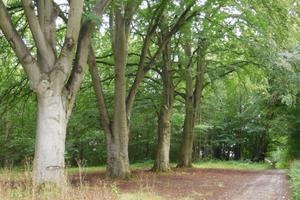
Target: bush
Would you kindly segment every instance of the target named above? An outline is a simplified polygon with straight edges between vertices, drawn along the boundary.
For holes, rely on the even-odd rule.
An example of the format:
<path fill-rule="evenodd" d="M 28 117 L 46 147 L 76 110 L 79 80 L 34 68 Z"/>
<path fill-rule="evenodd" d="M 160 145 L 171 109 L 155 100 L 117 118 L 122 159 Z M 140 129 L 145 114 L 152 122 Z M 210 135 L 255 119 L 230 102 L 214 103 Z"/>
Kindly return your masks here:
<path fill-rule="evenodd" d="M 276 168 L 283 169 L 285 169 L 289 167 L 288 150 L 287 148 L 278 148 L 274 151 L 270 152 L 269 156 L 271 160 L 275 161 L 276 163 Z"/>
<path fill-rule="evenodd" d="M 289 173 L 290 178 L 291 182 L 292 195 L 293 199 L 294 200 L 300 200 L 300 162 L 299 160 L 291 163 Z"/>

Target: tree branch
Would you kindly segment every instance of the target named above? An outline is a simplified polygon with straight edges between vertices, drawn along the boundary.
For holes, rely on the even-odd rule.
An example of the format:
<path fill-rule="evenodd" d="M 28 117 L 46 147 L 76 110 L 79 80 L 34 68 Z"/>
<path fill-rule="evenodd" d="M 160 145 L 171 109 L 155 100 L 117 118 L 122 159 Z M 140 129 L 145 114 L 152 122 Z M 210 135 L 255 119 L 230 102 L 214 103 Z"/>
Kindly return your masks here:
<path fill-rule="evenodd" d="M 91 74 L 93 86 L 96 97 L 100 115 L 100 121 L 103 129 L 106 134 L 110 134 L 112 133 L 111 129 L 111 125 L 108 113 L 106 106 L 105 101 L 102 84 L 101 85 L 101 80 L 99 74 L 99 72 L 97 66 L 95 55 L 92 47 L 90 47 L 88 61 L 90 74 Z"/>
<path fill-rule="evenodd" d="M 33 5 L 31 0 L 22 0 L 22 4 L 26 17 L 28 21 L 31 32 L 36 45 L 40 55 L 43 57 L 43 60 L 47 61 L 48 66 L 53 65 L 55 61 L 55 56 L 52 51 L 47 42 L 46 41 L 44 34 L 40 26 L 40 24 L 34 12 L 34 5 Z"/>
<path fill-rule="evenodd" d="M 24 42 L 18 33 L 13 25 L 13 24 L 7 10 L 2 0 L 0 0 L 0 27 L 3 33 L 16 54 L 16 55 L 20 61 L 29 79 L 31 89 L 36 90 L 39 82 L 40 80 L 40 71 L 39 69 L 36 61 L 32 56 L 30 52 L 26 46 Z"/>
<path fill-rule="evenodd" d="M 68 68 L 64 69 L 63 69 L 65 73 L 69 73 L 70 69 L 69 67 L 72 60 L 72 53 L 75 47 L 78 40 L 81 22 L 81 18 L 83 9 L 83 4 L 84 0 L 72 0 L 70 3 L 70 8 L 68 17 L 67 28 L 64 44 L 61 51 L 59 61 L 59 63 L 65 63 L 60 66 L 65 66 Z"/>
<path fill-rule="evenodd" d="M 189 20 L 199 12 L 200 11 L 194 11 L 192 14 L 188 15 L 189 12 L 193 5 L 194 5 L 195 1 L 192 1 L 182 13 L 175 23 L 172 27 L 168 34 L 162 39 L 162 44 L 160 45 L 147 66 L 148 67 L 139 67 L 134 82 L 129 91 L 129 93 L 126 100 L 126 107 L 127 115 L 128 119 L 129 119 L 133 105 L 133 103 L 139 87 L 144 77 L 150 69 L 154 66 L 157 59 L 161 54 L 166 45 L 170 40 L 175 33 L 183 26 L 185 22 Z M 159 21 L 161 18 L 162 12 L 155 21 L 154 26 L 149 28 L 156 28 L 148 33 L 152 34 L 150 33 L 155 30 L 158 25 Z M 146 43 L 145 43 L 144 45 L 150 45 Z M 140 63 L 144 65 L 143 61 Z"/>
<path fill-rule="evenodd" d="M 75 100 L 75 96 L 80 88 L 80 85 L 83 79 L 85 69 L 87 65 L 88 57 L 89 50 L 91 42 L 91 34 L 95 26 L 94 22 L 90 20 L 86 20 L 83 24 L 80 30 L 80 35 L 79 35 L 77 48 L 75 60 L 71 73 L 69 80 L 67 81 L 66 88 L 68 91 L 68 96 L 70 103 L 68 105 L 72 107 Z M 99 15 L 97 16 L 102 16 L 106 7 L 108 6 L 111 1 L 112 0 L 102 0 L 97 3 L 94 9 L 94 14 Z"/>

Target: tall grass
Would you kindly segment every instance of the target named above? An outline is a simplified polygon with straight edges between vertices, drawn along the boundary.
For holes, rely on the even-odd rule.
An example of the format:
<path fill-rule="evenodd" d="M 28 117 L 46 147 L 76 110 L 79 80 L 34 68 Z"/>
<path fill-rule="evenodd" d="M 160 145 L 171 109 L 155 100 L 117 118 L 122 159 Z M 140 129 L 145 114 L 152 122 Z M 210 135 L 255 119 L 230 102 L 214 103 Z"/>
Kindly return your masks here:
<path fill-rule="evenodd" d="M 292 195 L 293 199 L 294 200 L 300 200 L 300 161 L 298 160 L 299 161 L 295 161 L 290 164 L 289 174 L 291 182 Z"/>
<path fill-rule="evenodd" d="M 113 200 L 117 199 L 117 194 L 113 192 L 113 185 L 100 181 L 91 186 L 80 183 L 80 185 L 76 187 L 68 183 L 62 187 L 58 188 L 52 185 L 46 185 L 41 188 L 37 191 L 33 186 L 31 179 L 31 172 L 15 172 L 7 170 L 7 171 L 2 170 L 2 174 L 6 174 L 3 176 L 1 176 L 0 183 L 0 199 L 3 200 L 97 200 L 101 199 L 106 200 Z"/>
<path fill-rule="evenodd" d="M 139 187 L 137 190 L 132 193 L 128 193 L 120 192 L 116 182 L 109 181 L 100 179 L 96 182 L 89 185 L 84 183 L 85 176 L 87 173 L 100 172 L 104 170 L 104 167 L 92 168 L 87 168 L 80 166 L 76 169 L 74 168 L 70 170 L 69 174 L 75 173 L 80 176 L 78 187 L 68 183 L 60 188 L 58 188 L 52 185 L 45 185 L 37 191 L 33 186 L 31 179 L 31 171 L 5 169 L 0 170 L 0 200 L 101 200 L 165 200 L 165 198 L 154 194 L 154 181 L 147 180 L 143 178 L 138 179 Z M 133 168 L 140 168 L 145 165 L 141 164 Z"/>

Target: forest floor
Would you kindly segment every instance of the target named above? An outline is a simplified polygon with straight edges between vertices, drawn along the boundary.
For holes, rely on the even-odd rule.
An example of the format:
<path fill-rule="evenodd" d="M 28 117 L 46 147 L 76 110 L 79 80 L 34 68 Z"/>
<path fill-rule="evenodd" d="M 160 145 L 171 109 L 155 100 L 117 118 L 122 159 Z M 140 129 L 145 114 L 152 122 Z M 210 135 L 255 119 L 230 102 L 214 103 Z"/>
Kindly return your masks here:
<path fill-rule="evenodd" d="M 172 172 L 160 174 L 153 173 L 147 170 L 134 170 L 132 179 L 125 181 L 120 181 L 114 182 L 115 186 L 115 192 L 121 194 L 122 199 L 155 199 L 159 200 L 164 199 L 188 199 L 211 200 L 286 200 L 290 199 L 289 184 L 285 170 L 243 170 L 221 169 L 200 169 L 195 168 L 191 169 L 173 169 Z M 83 175 L 85 176 L 81 178 L 82 183 L 93 186 L 103 183 L 98 181 L 105 179 L 105 172 L 94 172 Z M 70 175 L 70 181 L 72 185 L 78 185 L 80 181 L 79 175 Z M 152 195 L 150 198 L 144 197 L 142 196 L 146 194 Z M 105 184 L 109 184 L 108 181 L 104 181 Z"/>
<path fill-rule="evenodd" d="M 111 181 L 106 178 L 104 166 L 100 167 L 90 167 L 68 168 L 67 170 L 69 183 L 58 191 L 48 187 L 44 192 L 36 194 L 33 189 L 31 179 L 31 170 L 21 169 L 0 169 L 0 200 L 84 200 L 147 200 L 215 200 L 291 200 L 289 186 L 289 181 L 285 170 L 271 170 L 269 165 L 262 163 L 256 163 L 229 161 L 224 162 L 216 161 L 204 161 L 206 162 L 195 163 L 194 168 L 188 169 L 184 169 L 172 168 L 172 171 L 168 173 L 154 173 L 149 170 L 152 166 L 152 162 L 139 163 L 131 165 L 132 173 L 132 177 L 128 180 Z"/>

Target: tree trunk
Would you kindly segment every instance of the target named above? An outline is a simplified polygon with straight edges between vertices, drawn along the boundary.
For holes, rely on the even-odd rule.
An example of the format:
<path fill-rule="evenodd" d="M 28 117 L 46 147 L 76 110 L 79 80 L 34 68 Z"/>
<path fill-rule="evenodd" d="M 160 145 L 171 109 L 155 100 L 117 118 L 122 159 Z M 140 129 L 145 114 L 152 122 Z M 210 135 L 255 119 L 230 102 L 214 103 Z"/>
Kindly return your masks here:
<path fill-rule="evenodd" d="M 186 45 L 184 45 L 184 48 L 186 56 L 187 61 L 185 74 L 186 89 L 185 98 L 185 117 L 183 131 L 182 143 L 181 148 L 179 160 L 177 167 L 192 167 L 192 161 L 193 139 L 193 134 L 195 115 L 194 103 L 193 82 L 193 77 L 192 66 L 193 68 L 192 59 L 192 55 L 190 43 Z"/>
<path fill-rule="evenodd" d="M 181 150 L 178 166 L 179 167 L 192 167 L 192 155 L 193 145 L 193 141 L 194 133 L 193 135 L 194 127 L 194 110 L 192 105 L 193 105 L 189 99 L 186 103 L 186 109 L 185 114 L 186 112 L 184 123 L 183 136 Z"/>
<path fill-rule="evenodd" d="M 8 116 L 7 119 L 5 121 L 5 131 L 4 129 L 5 137 L 5 141 L 7 141 L 8 140 L 11 129 L 11 122 Z"/>
<path fill-rule="evenodd" d="M 97 103 L 100 114 L 100 122 L 104 131 L 106 136 L 107 158 L 107 176 L 111 178 L 127 178 L 130 174 L 129 168 L 128 147 L 128 130 L 126 118 L 126 113 L 124 110 L 125 75 L 124 76 L 125 71 L 124 67 L 122 63 L 116 62 L 116 75 L 115 82 L 116 80 L 115 89 L 115 98 L 114 123 L 111 123 L 106 107 L 105 102 L 101 81 L 99 76 L 99 72 L 97 68 L 96 59 L 92 50 L 89 55 L 89 60 L 90 70 L 92 78 L 94 90 L 96 95 Z"/>
<path fill-rule="evenodd" d="M 107 157 L 108 155 L 107 162 L 107 176 L 113 179 L 118 178 L 122 179 L 126 179 L 129 178 L 130 174 L 129 166 L 128 149 L 128 137 L 126 140 L 126 135 L 123 131 L 121 135 L 120 132 L 117 134 L 113 134 L 117 137 L 113 138 L 111 137 L 107 137 Z"/>
<path fill-rule="evenodd" d="M 158 143 L 155 161 L 153 168 L 153 171 L 165 172 L 170 170 L 169 157 L 170 146 L 171 128 L 171 124 L 170 120 L 171 116 L 171 108 L 166 106 L 164 103 L 161 108 L 161 109 L 158 121 Z"/>
<path fill-rule="evenodd" d="M 34 177 L 34 183 L 38 185 L 49 182 L 54 183 L 60 185 L 64 183 L 64 165 L 65 143 L 66 132 L 67 122 L 67 115 L 64 103 L 65 101 L 63 95 L 54 95 L 48 92 L 42 94 L 38 94 L 37 100 L 38 105 L 36 137 L 36 143 L 34 165 L 34 171 L 33 169 Z"/>
<path fill-rule="evenodd" d="M 158 142 L 156 156 L 153 168 L 153 171 L 165 172 L 170 170 L 169 155 L 170 149 L 171 127 L 171 123 L 172 111 L 174 95 L 174 89 L 172 77 L 171 66 L 169 52 L 169 45 L 167 45 L 163 52 L 163 56 L 162 75 L 163 84 L 162 103 L 158 120 Z"/>
<path fill-rule="evenodd" d="M 129 133 L 127 120 L 126 105 L 126 68 L 128 52 L 128 38 L 130 22 L 128 23 L 127 13 L 125 11 L 125 5 L 122 4 L 115 7 L 115 23 L 113 29 L 113 49 L 115 64 L 115 80 L 114 111 L 112 127 L 112 131 L 111 134 L 107 134 L 107 149 L 108 153 L 107 168 L 107 173 L 110 178 L 122 178 L 120 179 L 128 178 L 130 174 L 129 165 L 128 149 Z"/>
<path fill-rule="evenodd" d="M 193 149 L 194 129 L 196 118 L 196 114 L 199 110 L 200 106 L 204 80 L 204 75 L 206 67 L 205 56 L 205 52 L 207 48 L 207 44 L 205 40 L 200 40 L 198 45 L 199 45 L 197 52 L 197 72 L 195 84 L 194 89 L 193 86 L 193 58 L 191 50 L 191 45 L 187 44 L 183 46 L 187 59 L 186 71 L 185 76 L 186 87 L 185 100 L 185 116 L 183 132 L 183 136 L 180 155 L 179 162 L 177 166 L 180 167 L 192 167 L 192 155 Z"/>
<path fill-rule="evenodd" d="M 1 31 L 9 42 L 26 73 L 31 89 L 37 93 L 38 112 L 37 115 L 36 143 L 33 178 L 34 184 L 39 185 L 43 183 L 49 182 L 60 185 L 63 184 L 65 142 L 67 122 L 74 104 L 76 94 L 80 88 L 80 84 L 83 80 L 84 70 L 87 59 L 87 51 L 90 44 L 91 33 L 95 25 L 92 20 L 85 20 L 82 27 L 81 25 L 84 0 L 69 1 L 69 10 L 63 46 L 59 50 L 56 41 L 56 19 L 58 12 L 60 12 L 59 6 L 54 6 L 53 1 L 42 0 L 36 1 L 37 10 L 31 0 L 23 0 L 22 5 L 31 33 L 37 52 L 37 58 L 34 58 L 26 44 L 25 40 L 21 37 L 11 19 L 4 3 L 0 0 L 0 27 Z M 93 14 L 102 15 L 105 8 L 110 2 L 110 0 L 102 0 L 97 3 L 93 10 Z M 76 48 L 75 60 L 73 56 Z M 81 36 L 79 38 L 79 31 Z"/>

